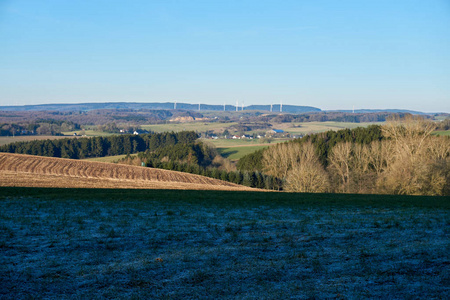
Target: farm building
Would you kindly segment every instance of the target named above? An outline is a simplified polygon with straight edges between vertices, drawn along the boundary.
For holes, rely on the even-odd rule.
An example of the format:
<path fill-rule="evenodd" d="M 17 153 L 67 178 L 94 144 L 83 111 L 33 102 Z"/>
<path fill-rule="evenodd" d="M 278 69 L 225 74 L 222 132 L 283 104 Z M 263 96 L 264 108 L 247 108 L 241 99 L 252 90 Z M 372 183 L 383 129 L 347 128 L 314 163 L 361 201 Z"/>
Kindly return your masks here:
<path fill-rule="evenodd" d="M 284 130 L 278 129 L 273 129 L 266 132 L 266 136 L 277 137 L 284 137 L 289 136 L 289 133 L 285 132 Z"/>

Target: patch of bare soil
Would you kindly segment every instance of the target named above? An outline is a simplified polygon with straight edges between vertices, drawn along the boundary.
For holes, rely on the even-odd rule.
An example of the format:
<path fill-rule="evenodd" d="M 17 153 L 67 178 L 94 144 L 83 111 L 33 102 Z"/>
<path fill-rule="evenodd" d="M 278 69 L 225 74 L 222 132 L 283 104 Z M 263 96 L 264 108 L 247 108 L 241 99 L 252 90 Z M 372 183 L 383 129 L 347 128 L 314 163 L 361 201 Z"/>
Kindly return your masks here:
<path fill-rule="evenodd" d="M 219 180 L 197 175 L 173 171 L 108 163 L 55 158 L 16 154 L 0 153 L 0 186 L 41 187 L 86 188 L 129 188 L 152 189 L 183 189 L 206 190 L 256 190 L 250 188 Z"/>

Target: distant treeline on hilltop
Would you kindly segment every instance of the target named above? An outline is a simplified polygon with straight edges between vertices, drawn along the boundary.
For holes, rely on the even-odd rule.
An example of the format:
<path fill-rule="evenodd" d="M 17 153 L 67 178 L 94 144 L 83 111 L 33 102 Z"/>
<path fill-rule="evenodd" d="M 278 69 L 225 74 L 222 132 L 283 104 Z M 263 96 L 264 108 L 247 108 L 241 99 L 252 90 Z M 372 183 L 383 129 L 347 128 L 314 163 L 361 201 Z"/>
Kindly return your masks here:
<path fill-rule="evenodd" d="M 159 103 L 161 102 L 147 103 L 119 102 L 110 102 L 108 103 L 90 103 L 68 104 L 49 104 L 35 105 L 13 106 L 0 106 L 0 110 L 7 111 L 86 111 L 102 109 L 132 109 L 136 110 L 140 109 L 163 110 L 184 110 L 217 111 L 236 111 L 236 105 L 220 105 L 198 104 L 181 103 L 171 102 Z M 256 105 L 244 106 L 244 110 L 258 110 L 278 112 L 295 113 L 320 112 L 321 109 L 309 106 L 283 105 L 281 110 L 280 104 L 275 104 L 273 105 Z M 238 110 L 242 111 L 242 106 L 238 106 Z"/>

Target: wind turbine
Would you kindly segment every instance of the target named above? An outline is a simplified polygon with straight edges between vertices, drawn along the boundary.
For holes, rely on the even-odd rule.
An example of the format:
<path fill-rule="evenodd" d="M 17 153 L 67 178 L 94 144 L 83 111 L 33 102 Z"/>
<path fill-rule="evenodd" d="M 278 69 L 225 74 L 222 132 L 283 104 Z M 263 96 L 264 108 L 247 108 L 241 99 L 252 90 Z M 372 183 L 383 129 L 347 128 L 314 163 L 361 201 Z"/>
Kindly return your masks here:
<path fill-rule="evenodd" d="M 280 112 L 282 112 L 282 100 L 280 100 Z"/>
<path fill-rule="evenodd" d="M 238 100 L 236 100 L 236 113 L 238 110 Z"/>
<path fill-rule="evenodd" d="M 174 105 L 174 110 L 176 110 L 176 108 L 177 102 L 175 100 Z"/>

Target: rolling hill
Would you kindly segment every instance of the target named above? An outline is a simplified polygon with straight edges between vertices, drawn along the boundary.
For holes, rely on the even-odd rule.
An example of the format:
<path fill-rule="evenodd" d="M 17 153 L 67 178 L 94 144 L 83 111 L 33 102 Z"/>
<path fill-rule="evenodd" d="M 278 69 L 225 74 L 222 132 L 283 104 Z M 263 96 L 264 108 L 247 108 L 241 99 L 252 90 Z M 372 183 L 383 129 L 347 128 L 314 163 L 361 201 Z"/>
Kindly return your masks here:
<path fill-rule="evenodd" d="M 82 188 L 122 188 L 200 190 L 233 190 L 237 191 L 254 190 L 250 188 L 219 180 L 197 175 L 173 171 L 109 163 L 85 161 L 17 154 L 0 153 L 0 186 L 39 187 Z"/>
<path fill-rule="evenodd" d="M 148 102 L 144 103 L 134 102 L 106 102 L 102 103 L 66 103 L 27 105 L 11 106 L 0 106 L 0 111 L 58 111 L 62 112 L 73 111 L 82 111 L 101 110 L 105 109 L 112 110 L 157 110 L 206 111 L 227 111 L 231 112 L 236 111 L 236 105 L 218 105 L 195 103 L 197 104 L 177 102 Z M 281 109 L 279 102 L 272 105 L 252 105 L 244 106 L 244 110 L 265 111 L 276 113 L 289 113 L 294 114 L 323 112 L 323 110 L 316 107 L 300 105 L 292 105 L 284 104 Z M 382 112 L 395 113 L 427 114 L 423 112 L 404 109 L 365 109 L 349 110 L 342 109 L 338 110 L 325 110 L 324 112 L 366 113 L 378 113 Z M 238 110 L 241 111 L 243 107 L 239 106 Z"/>
<path fill-rule="evenodd" d="M 87 111 L 99 109 L 128 109 L 137 110 L 141 109 L 160 110 L 173 110 L 175 107 L 177 110 L 204 111 L 224 111 L 224 105 L 196 104 L 168 102 L 150 102 L 146 103 L 124 102 L 107 102 L 105 103 L 87 103 L 65 104 L 48 104 L 34 105 L 12 106 L 0 106 L 0 111 Z M 283 112 L 299 113 L 316 112 L 320 112 L 321 109 L 309 106 L 289 105 L 283 105 Z M 255 106 L 246 106 L 244 110 L 270 110 L 270 105 L 257 105 Z M 225 105 L 225 111 L 235 111 L 236 107 L 233 105 Z M 273 105 L 273 112 L 280 110 L 280 105 Z M 240 106 L 238 110 L 242 110 Z"/>

